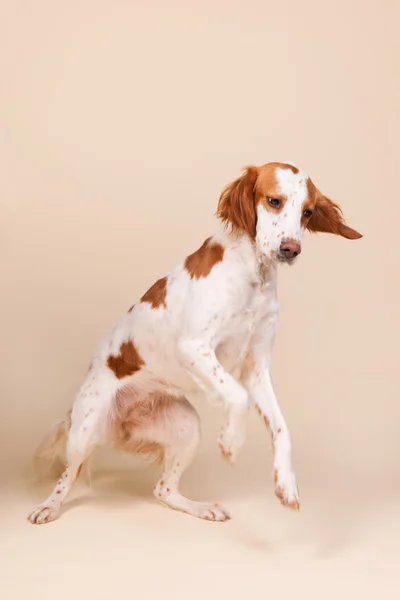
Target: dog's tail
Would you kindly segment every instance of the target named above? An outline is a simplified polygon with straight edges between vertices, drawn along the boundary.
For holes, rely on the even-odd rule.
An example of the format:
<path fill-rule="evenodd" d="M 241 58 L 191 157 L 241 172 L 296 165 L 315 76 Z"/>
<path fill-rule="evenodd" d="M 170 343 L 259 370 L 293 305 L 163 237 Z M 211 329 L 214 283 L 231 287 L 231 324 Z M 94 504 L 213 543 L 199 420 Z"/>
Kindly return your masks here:
<path fill-rule="evenodd" d="M 57 420 L 47 433 L 34 454 L 33 460 L 33 464 L 36 476 L 40 479 L 47 477 L 59 477 L 65 468 L 66 462 L 66 446 L 67 438 L 71 425 L 71 411 L 69 411 L 64 418 Z"/>
<path fill-rule="evenodd" d="M 38 480 L 49 479 L 55 479 L 61 476 L 66 467 L 66 447 L 68 435 L 71 427 L 71 418 L 72 410 L 69 410 L 65 417 L 60 419 L 53 424 L 36 450 L 34 454 L 33 461 L 34 472 Z M 91 487 L 91 481 L 90 458 L 83 462 L 79 471 L 78 476 L 81 470 L 86 483 Z"/>

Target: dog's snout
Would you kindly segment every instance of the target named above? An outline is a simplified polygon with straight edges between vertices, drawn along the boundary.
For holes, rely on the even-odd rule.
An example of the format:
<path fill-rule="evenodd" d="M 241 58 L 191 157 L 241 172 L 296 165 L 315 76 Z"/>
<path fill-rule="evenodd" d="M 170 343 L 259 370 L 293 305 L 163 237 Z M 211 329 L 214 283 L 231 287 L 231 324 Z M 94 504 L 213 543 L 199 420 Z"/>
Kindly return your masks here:
<path fill-rule="evenodd" d="M 280 246 L 280 251 L 281 255 L 287 259 L 293 259 L 301 253 L 301 248 L 300 243 L 293 239 L 287 239 L 282 242 Z"/>

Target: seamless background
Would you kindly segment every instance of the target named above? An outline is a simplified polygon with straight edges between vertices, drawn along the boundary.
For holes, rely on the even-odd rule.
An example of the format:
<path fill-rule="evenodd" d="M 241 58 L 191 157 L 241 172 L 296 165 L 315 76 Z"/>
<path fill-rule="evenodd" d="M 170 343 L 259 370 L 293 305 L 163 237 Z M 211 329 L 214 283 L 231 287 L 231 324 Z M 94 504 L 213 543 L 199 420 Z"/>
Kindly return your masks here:
<path fill-rule="evenodd" d="M 138 594 L 146 598 L 262 597 L 277 593 L 282 597 L 376 597 L 398 598 L 400 466 L 398 379 L 399 302 L 400 298 L 398 233 L 400 213 L 398 175 L 400 124 L 398 5 L 394 0 L 283 1 L 235 0 L 171 1 L 85 0 L 65 2 L 16 0 L 0 3 L 0 183 L 1 353 L 0 450 L 1 492 L 0 589 L 7 600 L 22 597 L 99 598 Z M 59 521 L 40 529 L 28 525 L 24 516 L 51 488 L 33 486 L 29 479 L 29 458 L 48 426 L 70 407 L 94 348 L 124 311 L 159 277 L 215 230 L 214 214 L 220 190 L 248 164 L 261 164 L 271 160 L 291 160 L 307 171 L 321 190 L 341 205 L 348 222 L 366 236 L 357 242 L 322 235 L 306 235 L 302 257 L 294 268 L 281 268 L 279 286 L 281 317 L 273 368 L 276 389 L 293 438 L 295 464 L 302 498 L 302 509 L 297 515 L 282 508 L 273 496 L 270 441 L 256 415 L 250 415 L 248 443 L 233 470 L 221 460 L 215 441 L 221 420 L 220 410 L 204 404 L 197 405 L 204 426 L 201 453 L 185 477 L 184 490 L 194 498 L 224 501 L 235 518 L 227 525 L 204 523 L 159 507 L 150 497 L 156 473 L 138 461 L 101 451 L 95 460 L 92 490 L 78 486 Z"/>

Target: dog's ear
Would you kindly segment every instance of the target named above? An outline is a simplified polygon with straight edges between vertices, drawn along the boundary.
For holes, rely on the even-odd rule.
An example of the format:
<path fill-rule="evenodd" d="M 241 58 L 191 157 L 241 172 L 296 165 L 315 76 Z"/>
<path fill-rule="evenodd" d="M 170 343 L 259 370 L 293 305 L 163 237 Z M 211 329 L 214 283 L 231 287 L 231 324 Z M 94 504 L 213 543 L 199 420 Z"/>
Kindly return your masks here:
<path fill-rule="evenodd" d="M 252 166 L 248 166 L 244 171 L 243 175 L 239 178 L 225 187 L 220 197 L 217 211 L 217 215 L 226 225 L 230 225 L 235 232 L 245 231 L 250 237 L 254 238 L 256 234 L 255 186 L 259 173 L 259 168 Z"/>
<path fill-rule="evenodd" d="M 307 229 L 313 232 L 324 232 L 339 235 L 348 239 L 359 239 L 363 236 L 359 232 L 347 226 L 343 218 L 341 209 L 338 205 L 325 196 L 320 196 L 315 205 L 312 215 L 307 224 Z"/>

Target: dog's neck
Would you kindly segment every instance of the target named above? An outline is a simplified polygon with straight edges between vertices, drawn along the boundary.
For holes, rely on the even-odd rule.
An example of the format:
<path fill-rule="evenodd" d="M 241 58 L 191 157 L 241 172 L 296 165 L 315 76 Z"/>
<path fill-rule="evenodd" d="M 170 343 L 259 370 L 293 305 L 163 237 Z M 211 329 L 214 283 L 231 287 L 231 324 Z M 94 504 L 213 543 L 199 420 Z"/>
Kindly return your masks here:
<path fill-rule="evenodd" d="M 262 287 L 271 282 L 276 284 L 277 274 L 277 264 L 272 260 L 267 258 L 264 254 L 259 251 L 255 241 L 250 238 L 246 233 L 241 234 L 233 233 L 228 227 L 217 234 L 222 236 L 224 244 L 239 255 L 245 264 L 254 280 Z"/>

